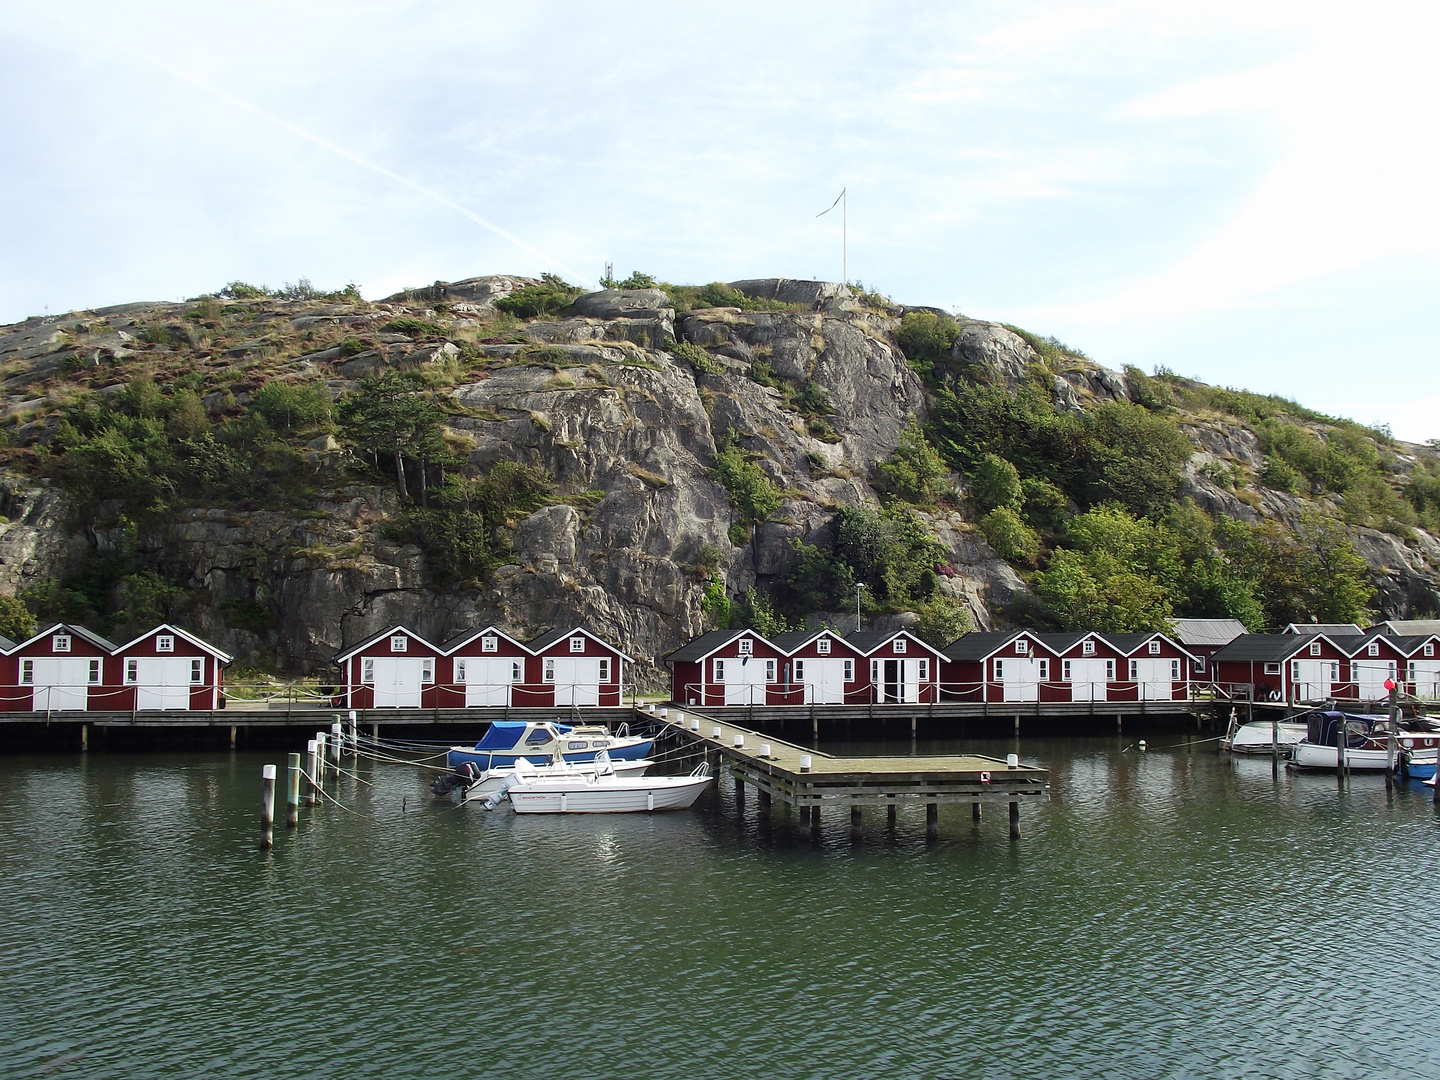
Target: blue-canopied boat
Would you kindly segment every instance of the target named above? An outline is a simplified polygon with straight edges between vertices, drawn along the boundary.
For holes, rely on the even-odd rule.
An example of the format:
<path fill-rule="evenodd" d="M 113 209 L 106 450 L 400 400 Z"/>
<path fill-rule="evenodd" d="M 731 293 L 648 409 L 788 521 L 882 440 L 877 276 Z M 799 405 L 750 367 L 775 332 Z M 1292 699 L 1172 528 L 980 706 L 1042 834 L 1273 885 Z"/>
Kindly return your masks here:
<path fill-rule="evenodd" d="M 624 724 L 614 733 L 600 725 L 570 725 L 544 721 L 494 721 L 474 747 L 454 746 L 447 753 L 447 763 L 452 770 L 470 761 L 483 769 L 513 765 L 520 757 L 538 765 L 553 760 L 557 755 L 567 762 L 589 762 L 603 749 L 612 760 L 628 761 L 646 758 L 653 746 L 654 739 L 629 734 Z"/>

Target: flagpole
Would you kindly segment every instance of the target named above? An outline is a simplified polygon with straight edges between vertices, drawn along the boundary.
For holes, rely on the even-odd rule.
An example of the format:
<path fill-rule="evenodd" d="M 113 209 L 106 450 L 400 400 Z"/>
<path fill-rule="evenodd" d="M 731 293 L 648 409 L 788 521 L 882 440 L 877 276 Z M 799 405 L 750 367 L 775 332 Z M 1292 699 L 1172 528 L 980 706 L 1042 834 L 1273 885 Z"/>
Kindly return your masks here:
<path fill-rule="evenodd" d="M 837 205 L 842 205 L 842 284 L 848 285 L 848 185 L 827 210 L 816 215 L 817 218 L 829 213 Z"/>

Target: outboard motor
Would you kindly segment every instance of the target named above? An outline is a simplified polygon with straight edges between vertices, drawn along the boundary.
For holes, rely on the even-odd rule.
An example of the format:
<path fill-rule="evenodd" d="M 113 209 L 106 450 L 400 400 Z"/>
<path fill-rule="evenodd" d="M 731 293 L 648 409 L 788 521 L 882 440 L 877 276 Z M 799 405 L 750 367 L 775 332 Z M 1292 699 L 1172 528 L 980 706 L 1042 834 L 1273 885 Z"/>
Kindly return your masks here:
<path fill-rule="evenodd" d="M 526 759 L 522 758 L 516 761 L 513 773 L 505 778 L 497 789 L 490 793 L 480 805 L 487 811 L 496 809 L 500 803 L 509 798 L 510 789 L 515 786 L 523 784 L 535 778 L 537 774 L 536 767 Z"/>
<path fill-rule="evenodd" d="M 457 790 L 468 786 L 480 778 L 481 771 L 476 763 L 467 761 L 463 763 L 452 772 L 437 778 L 431 785 L 432 793 L 438 798 L 448 797 Z"/>

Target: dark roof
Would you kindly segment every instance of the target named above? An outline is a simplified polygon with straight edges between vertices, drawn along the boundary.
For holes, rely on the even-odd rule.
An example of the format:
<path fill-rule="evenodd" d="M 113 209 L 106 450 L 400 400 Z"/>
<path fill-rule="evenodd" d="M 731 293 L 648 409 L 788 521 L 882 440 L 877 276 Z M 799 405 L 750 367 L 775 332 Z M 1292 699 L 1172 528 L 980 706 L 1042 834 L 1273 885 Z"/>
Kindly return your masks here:
<path fill-rule="evenodd" d="M 1243 623 L 1236 619 L 1221 619 L 1183 618 L 1173 620 L 1175 639 L 1183 645 L 1225 645 L 1247 632 Z"/>
<path fill-rule="evenodd" d="M 1214 654 L 1213 662 L 1239 661 L 1270 662 L 1285 660 L 1304 649 L 1309 642 L 1322 635 L 1300 635 L 1286 633 L 1282 634 L 1245 634 Z"/>
<path fill-rule="evenodd" d="M 663 657 L 664 663 L 687 662 L 701 660 L 730 641 L 744 634 L 754 632 L 743 630 L 714 630 L 703 634 Z"/>
<path fill-rule="evenodd" d="M 559 641 L 576 634 L 582 634 L 603 645 L 607 648 L 614 649 L 621 659 L 633 662 L 631 658 L 619 650 L 616 646 L 583 627 L 574 626 L 569 628 L 557 628 L 542 634 L 523 644 L 525 648 L 538 655 Z"/>
<path fill-rule="evenodd" d="M 1072 648 L 1090 634 L 1086 632 L 1055 632 L 1051 633 L 1035 634 L 1035 638 L 1048 649 L 1057 654 L 1062 654 Z"/>
<path fill-rule="evenodd" d="M 867 655 L 878 648 L 900 636 L 906 636 L 928 649 L 934 648 L 911 632 L 904 630 L 886 631 L 858 631 L 844 635 L 844 639 L 860 652 Z"/>
<path fill-rule="evenodd" d="M 815 630 L 793 631 L 771 635 L 767 640 L 783 653 L 790 654 L 827 633 L 835 640 L 849 644 L 847 637 L 836 630 L 826 628 L 822 628 Z"/>
<path fill-rule="evenodd" d="M 1021 635 L 1023 631 L 1010 631 L 1006 632 L 974 632 L 965 634 L 943 650 L 945 656 L 953 662 L 977 661 L 985 659 Z"/>
<path fill-rule="evenodd" d="M 381 640 L 392 635 L 402 633 L 419 641 L 435 652 L 441 652 L 437 647 L 422 636 L 402 625 L 394 625 L 372 635 L 338 654 L 335 658 L 336 663 L 342 662 L 360 651 Z"/>
<path fill-rule="evenodd" d="M 167 623 L 156 626 L 123 645 L 113 648 L 112 652 L 124 652 L 146 638 L 157 635 L 163 631 L 168 631 L 209 652 L 224 664 L 228 664 L 233 661 L 233 657 L 209 643 L 180 628 Z"/>
<path fill-rule="evenodd" d="M 1397 636 L 1385 633 L 1380 627 L 1373 627 L 1359 635 L 1331 636 L 1327 635 L 1332 642 L 1351 656 L 1356 656 L 1373 640 L 1383 640 L 1394 650 L 1406 656 L 1419 650 L 1423 644 L 1431 639 L 1431 635 Z"/>
<path fill-rule="evenodd" d="M 1379 624 L 1371 629 L 1381 629 L 1386 633 L 1392 636 L 1417 635 L 1427 636 L 1432 635 L 1440 635 L 1440 620 L 1390 620 Z"/>
<path fill-rule="evenodd" d="M 57 631 L 67 632 L 85 639 L 94 645 L 108 653 L 112 654 L 117 651 L 118 646 L 102 636 L 80 625 L 63 623 L 55 623 L 37 632 L 12 648 L 18 648 L 36 641 Z"/>
<path fill-rule="evenodd" d="M 17 643 L 0 634 L 0 650 L 7 653 L 12 651 L 18 647 Z"/>
<path fill-rule="evenodd" d="M 1118 651 L 1127 656 L 1157 636 L 1153 633 L 1105 633 L 1100 636 Z"/>
<path fill-rule="evenodd" d="M 485 627 L 468 629 L 450 638 L 440 646 L 442 652 L 447 654 L 478 637 L 493 633 L 498 636 L 503 637 L 522 648 L 526 646 L 517 638 L 491 625 Z"/>

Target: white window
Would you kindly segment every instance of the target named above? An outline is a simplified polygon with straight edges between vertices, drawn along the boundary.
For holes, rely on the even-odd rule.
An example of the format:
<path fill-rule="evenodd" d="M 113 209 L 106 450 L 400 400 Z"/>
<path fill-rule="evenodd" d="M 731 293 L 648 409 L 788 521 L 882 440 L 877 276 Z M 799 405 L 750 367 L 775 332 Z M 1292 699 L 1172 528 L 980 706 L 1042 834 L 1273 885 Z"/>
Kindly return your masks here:
<path fill-rule="evenodd" d="M 1360 669 L 1358 661 L 1352 661 L 1350 664 L 1350 679 L 1358 682 Z"/>
<path fill-rule="evenodd" d="M 1027 639 L 1022 638 L 1016 641 L 1014 650 L 1017 655 L 1028 655 L 1029 649 L 1029 643 Z"/>
<path fill-rule="evenodd" d="M 585 649 L 585 640 L 583 636 L 574 636 L 569 639 L 569 648 L 571 653 L 583 653 Z"/>
<path fill-rule="evenodd" d="M 1129 679 L 1133 681 L 1138 680 L 1138 661 L 1133 659 L 1129 663 Z"/>
<path fill-rule="evenodd" d="M 1095 654 L 1095 641 L 1088 639 L 1082 643 L 1082 654 L 1087 656 Z"/>
<path fill-rule="evenodd" d="M 1115 661 L 1112 659 L 1106 661 L 1106 681 L 1114 681 L 1115 677 Z"/>
<path fill-rule="evenodd" d="M 546 658 L 544 666 L 544 672 L 543 677 L 545 682 L 550 683 L 555 683 L 555 663 L 553 658 Z"/>
<path fill-rule="evenodd" d="M 1338 672 L 1339 666 L 1338 662 L 1333 662 L 1329 665 L 1330 669 L 1330 678 L 1332 682 L 1339 682 L 1339 674 Z"/>
<path fill-rule="evenodd" d="M 516 683 L 521 682 L 523 678 L 520 660 L 512 661 L 511 676 L 511 681 Z"/>
<path fill-rule="evenodd" d="M 906 644 L 905 640 L 901 638 L 896 638 L 892 644 L 892 649 L 893 653 L 900 654 L 905 653 L 906 649 Z"/>
<path fill-rule="evenodd" d="M 204 663 L 203 658 L 191 658 L 190 671 L 190 682 L 193 684 L 201 684 L 204 680 Z"/>
<path fill-rule="evenodd" d="M 1434 643 L 1426 643 L 1423 648 L 1423 655 L 1426 657 L 1432 657 L 1434 654 Z"/>
<path fill-rule="evenodd" d="M 610 662 L 609 658 L 601 658 L 599 661 L 599 683 L 610 683 Z"/>
<path fill-rule="evenodd" d="M 713 678 L 715 682 L 724 682 L 724 677 L 725 660 L 721 659 L 717 659 L 713 661 Z"/>
<path fill-rule="evenodd" d="M 163 652 L 174 653 L 175 641 L 173 636 L 167 635 L 161 635 L 156 637 L 156 652 Z"/>
<path fill-rule="evenodd" d="M 454 678 L 456 682 L 461 683 L 466 682 L 466 661 L 463 659 L 456 659 L 454 666 Z"/>
<path fill-rule="evenodd" d="M 1038 660 L 1039 678 L 1042 681 L 1047 681 L 1049 677 L 1048 659 L 1042 658 Z"/>
<path fill-rule="evenodd" d="M 918 677 L 920 681 L 927 681 L 929 677 L 929 663 L 928 659 L 921 659 L 918 663 Z"/>
<path fill-rule="evenodd" d="M 870 677 L 872 684 L 878 685 L 880 680 L 880 662 L 872 658 L 871 665 Z"/>
<path fill-rule="evenodd" d="M 22 660 L 21 679 L 22 684 L 33 684 L 34 678 L 34 661 L 31 659 Z"/>
<path fill-rule="evenodd" d="M 776 661 L 773 659 L 767 659 L 765 662 L 765 679 L 767 683 L 772 683 L 776 681 Z"/>
<path fill-rule="evenodd" d="M 1179 681 L 1181 677 L 1180 670 L 1180 663 L 1179 659 L 1171 659 L 1171 681 Z"/>
<path fill-rule="evenodd" d="M 817 640 L 817 655 L 829 655 L 831 643 L 829 637 L 823 637 Z"/>
<path fill-rule="evenodd" d="M 71 651 L 71 645 L 72 639 L 70 635 L 66 634 L 57 634 L 52 637 L 52 651 L 58 653 L 64 652 L 67 653 Z"/>
<path fill-rule="evenodd" d="M 854 681 L 854 664 L 853 660 L 847 659 L 843 661 L 843 680 L 847 683 Z"/>
<path fill-rule="evenodd" d="M 1410 661 L 1408 665 L 1408 678 L 1413 681 L 1416 677 L 1416 665 L 1414 661 Z"/>
<path fill-rule="evenodd" d="M 132 684 L 138 683 L 138 660 L 132 658 L 126 660 L 125 683 Z"/>
<path fill-rule="evenodd" d="M 1202 673 L 1206 671 L 1206 658 L 1203 656 L 1199 656 L 1195 658 L 1194 665 L 1196 671 Z"/>
<path fill-rule="evenodd" d="M 362 675 L 361 679 L 362 683 L 373 683 L 375 679 L 374 670 L 374 658 L 364 658 L 362 661 Z"/>
<path fill-rule="evenodd" d="M 488 635 L 481 638 L 482 652 L 494 653 L 498 651 L 498 638 L 493 635 Z"/>
<path fill-rule="evenodd" d="M 1318 642 L 1314 642 L 1309 645 L 1309 656 L 1321 656 L 1321 644 Z"/>
<path fill-rule="evenodd" d="M 1368 644 L 1367 655 L 1374 657 L 1379 655 L 1379 649 L 1378 642 L 1372 642 Z"/>
<path fill-rule="evenodd" d="M 1003 681 L 1004 676 L 1003 659 L 998 658 L 993 661 L 994 671 L 994 679 L 997 681 Z"/>
<path fill-rule="evenodd" d="M 1159 655 L 1161 651 L 1161 643 L 1157 640 L 1153 640 L 1148 643 L 1148 651 L 1150 655 Z"/>
<path fill-rule="evenodd" d="M 1071 671 L 1072 665 L 1071 661 L 1067 659 L 1062 661 L 1062 680 L 1066 682 L 1071 681 Z"/>
<path fill-rule="evenodd" d="M 91 684 L 99 684 L 101 681 L 101 661 L 98 658 L 89 660 L 88 681 Z"/>
<path fill-rule="evenodd" d="M 795 660 L 793 663 L 793 677 L 796 682 L 804 683 L 804 660 Z"/>
<path fill-rule="evenodd" d="M 422 679 L 422 684 L 429 684 L 434 682 L 434 662 L 433 658 L 424 658 L 422 661 L 421 675 Z"/>
<path fill-rule="evenodd" d="M 1298 681 L 1300 677 L 1300 669 L 1298 661 L 1292 661 L 1292 667 L 1291 678 Z"/>
<path fill-rule="evenodd" d="M 1265 662 L 1263 668 L 1264 674 L 1271 675 L 1277 675 L 1281 674 L 1281 666 L 1280 662 Z"/>
<path fill-rule="evenodd" d="M 408 640 L 406 636 L 402 635 L 393 635 L 390 639 L 390 648 L 392 653 L 402 653 L 407 651 L 408 647 Z"/>
<path fill-rule="evenodd" d="M 753 642 L 747 638 L 741 638 L 737 644 L 737 651 L 738 655 L 745 656 L 753 655 Z"/>

